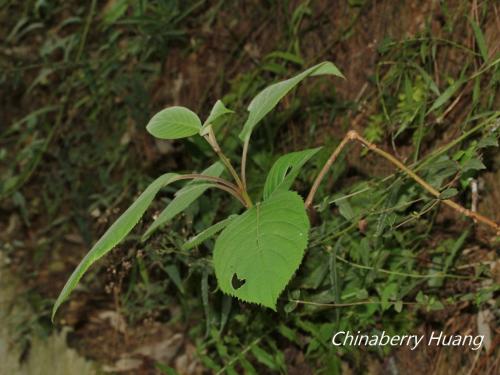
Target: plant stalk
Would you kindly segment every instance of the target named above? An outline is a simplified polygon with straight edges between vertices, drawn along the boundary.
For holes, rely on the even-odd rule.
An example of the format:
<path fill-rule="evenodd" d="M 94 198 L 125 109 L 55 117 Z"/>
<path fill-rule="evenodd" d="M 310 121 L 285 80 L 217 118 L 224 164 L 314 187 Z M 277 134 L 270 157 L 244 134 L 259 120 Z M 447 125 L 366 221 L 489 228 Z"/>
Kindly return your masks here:
<path fill-rule="evenodd" d="M 236 185 L 233 184 L 228 181 L 218 177 L 210 176 L 199 174 L 188 174 L 184 175 L 181 175 L 176 178 L 178 180 L 198 180 L 214 182 L 214 186 L 229 193 L 239 200 L 243 205 L 248 208 L 247 203 Z"/>
<path fill-rule="evenodd" d="M 238 174 L 232 165 L 229 159 L 223 152 L 218 143 L 215 137 L 212 127 L 210 125 L 208 133 L 204 137 L 218 156 L 228 171 L 233 177 L 237 185 L 238 189 L 237 189 L 242 198 L 245 203 L 245 207 L 249 208 L 253 207 L 253 203 L 250 198 L 247 192 L 245 185 L 240 178 Z"/>
<path fill-rule="evenodd" d="M 390 162 L 414 180 L 427 191 L 439 199 L 441 193 L 436 189 L 425 181 L 413 171 L 407 167 L 395 157 L 389 153 L 379 148 L 374 144 L 368 141 L 361 136 L 354 130 L 350 130 L 343 139 L 337 148 L 333 152 L 316 178 L 305 202 L 305 207 L 309 209 L 313 201 L 316 192 L 322 180 L 333 163 L 338 157 L 343 148 L 351 141 L 357 141 L 367 148 Z M 457 211 L 465 216 L 494 228 L 500 234 L 500 225 L 488 218 L 484 216 L 465 208 L 457 203 L 449 199 L 442 199 L 441 202 Z"/>
<path fill-rule="evenodd" d="M 249 138 L 247 138 L 244 142 L 242 153 L 241 164 L 241 170 L 242 182 L 245 189 L 246 191 L 246 185 L 247 187 L 246 180 L 246 167 L 247 159 L 249 144 Z"/>

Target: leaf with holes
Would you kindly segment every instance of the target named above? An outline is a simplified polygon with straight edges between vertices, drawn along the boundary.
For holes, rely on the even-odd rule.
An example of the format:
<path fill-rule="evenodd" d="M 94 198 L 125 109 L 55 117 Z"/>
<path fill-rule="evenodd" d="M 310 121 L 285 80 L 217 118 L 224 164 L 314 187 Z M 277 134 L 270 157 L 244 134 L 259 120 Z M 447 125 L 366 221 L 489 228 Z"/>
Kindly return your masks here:
<path fill-rule="evenodd" d="M 277 299 L 286 286 L 301 263 L 308 240 L 309 222 L 302 199 L 297 193 L 289 191 L 280 191 L 273 195 L 267 200 L 249 209 L 229 224 L 217 239 L 214 251 L 214 265 L 218 284 L 223 292 L 247 302 L 257 303 L 275 310 Z"/>
<path fill-rule="evenodd" d="M 184 107 L 179 106 L 175 106 L 164 109 L 153 116 L 146 127 L 147 131 L 155 137 L 161 139 L 174 139 L 185 138 L 197 134 L 201 129 L 201 122 L 198 116 L 190 110 Z"/>
<path fill-rule="evenodd" d="M 268 199 L 271 194 L 276 191 L 288 190 L 291 186 L 304 164 L 322 148 L 309 149 L 290 153 L 282 156 L 275 162 L 267 176 L 266 181 L 264 186 L 263 197 L 264 200 Z"/>

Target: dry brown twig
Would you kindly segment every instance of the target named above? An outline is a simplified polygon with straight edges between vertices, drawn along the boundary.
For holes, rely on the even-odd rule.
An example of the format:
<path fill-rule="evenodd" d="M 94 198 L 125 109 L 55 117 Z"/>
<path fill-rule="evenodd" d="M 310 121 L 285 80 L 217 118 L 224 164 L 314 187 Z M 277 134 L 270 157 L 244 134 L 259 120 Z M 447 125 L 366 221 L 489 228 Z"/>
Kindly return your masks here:
<path fill-rule="evenodd" d="M 438 190 L 433 187 L 395 157 L 387 152 L 379 148 L 374 144 L 368 141 L 360 135 L 355 130 L 350 130 L 332 153 L 316 178 L 310 191 L 305 201 L 305 205 L 306 209 L 310 209 L 315 195 L 318 189 L 320 184 L 328 171 L 346 145 L 353 141 L 360 143 L 367 148 L 390 162 L 414 180 L 427 191 L 437 198 L 439 198 L 441 194 Z M 470 218 L 477 222 L 485 224 L 496 230 L 496 234 L 500 234 L 500 225 L 490 219 L 471 210 L 467 209 L 455 202 L 449 199 L 442 199 L 441 202 L 457 211 L 465 216 Z"/>

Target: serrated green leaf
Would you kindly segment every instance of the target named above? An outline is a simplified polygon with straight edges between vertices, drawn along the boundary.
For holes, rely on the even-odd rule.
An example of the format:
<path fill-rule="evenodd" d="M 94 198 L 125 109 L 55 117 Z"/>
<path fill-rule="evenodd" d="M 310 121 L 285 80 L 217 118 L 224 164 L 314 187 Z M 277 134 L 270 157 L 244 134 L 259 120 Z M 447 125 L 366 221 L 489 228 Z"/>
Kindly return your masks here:
<path fill-rule="evenodd" d="M 227 114 L 233 113 L 235 112 L 227 108 L 221 100 L 217 100 L 217 101 L 213 107 L 208 117 L 205 121 L 200 132 L 201 135 L 205 135 L 204 134 L 209 125 L 212 125 L 223 116 Z"/>
<path fill-rule="evenodd" d="M 309 222 L 302 198 L 296 192 L 284 191 L 272 195 L 269 199 L 254 206 L 239 216 L 227 226 L 218 238 L 215 245 L 213 261 L 218 284 L 223 292 L 247 302 L 257 303 L 275 310 L 277 299 L 301 263 L 308 240 Z"/>
<path fill-rule="evenodd" d="M 253 130 L 262 119 L 265 116 L 272 110 L 273 110 L 282 98 L 304 79 L 310 76 L 329 75 L 333 75 L 343 77 L 342 73 L 338 69 L 333 63 L 327 61 L 316 65 L 291 78 L 269 86 L 259 93 L 251 102 L 248 107 L 249 115 L 246 121 L 243 129 L 239 136 L 241 140 L 245 141 L 249 138 Z"/>
<path fill-rule="evenodd" d="M 164 109 L 153 116 L 146 127 L 147 131 L 155 137 L 161 139 L 176 139 L 188 137 L 197 134 L 201 129 L 201 122 L 198 116 L 190 110 L 184 107 L 176 106 Z"/>
<path fill-rule="evenodd" d="M 91 265 L 106 254 L 123 239 L 135 226 L 151 203 L 154 198 L 161 188 L 175 181 L 179 175 L 174 173 L 167 173 L 155 179 L 137 199 L 114 223 L 104 234 L 81 261 L 68 280 L 59 295 L 53 307 L 52 314 L 52 321 L 61 304 L 64 302 L 76 286 L 81 278 Z"/>
<path fill-rule="evenodd" d="M 282 156 L 275 162 L 267 176 L 266 181 L 264 186 L 263 197 L 264 200 L 268 199 L 271 194 L 276 191 L 288 190 L 298 175 L 301 169 L 306 162 L 322 148 L 315 148 L 296 152 L 293 152 Z"/>
<path fill-rule="evenodd" d="M 176 193 L 174 198 L 161 213 L 145 232 L 142 238 L 143 241 L 149 237 L 155 231 L 162 226 L 163 226 L 177 215 L 186 209 L 208 189 L 215 186 L 213 183 L 208 183 L 195 181 L 191 181 Z M 224 167 L 220 162 L 216 162 L 200 174 L 215 177 L 220 176 L 224 169 Z"/>
<path fill-rule="evenodd" d="M 225 219 L 218 222 L 207 228 L 189 240 L 182 246 L 182 250 L 188 250 L 199 245 L 210 238 L 214 236 L 222 230 L 234 220 L 238 215 L 231 215 Z"/>

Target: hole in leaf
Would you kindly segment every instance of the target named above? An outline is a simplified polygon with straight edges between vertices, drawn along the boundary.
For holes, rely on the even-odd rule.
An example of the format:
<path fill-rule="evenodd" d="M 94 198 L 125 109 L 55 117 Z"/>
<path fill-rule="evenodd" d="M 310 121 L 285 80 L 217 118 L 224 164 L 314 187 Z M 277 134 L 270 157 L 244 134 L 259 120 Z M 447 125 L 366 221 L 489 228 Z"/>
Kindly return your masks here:
<path fill-rule="evenodd" d="M 246 280 L 244 279 L 239 279 L 236 273 L 234 273 L 232 277 L 231 284 L 232 286 L 235 290 L 241 288 L 246 282 Z"/>
<path fill-rule="evenodd" d="M 291 171 L 292 170 L 292 166 L 288 166 L 286 170 L 285 171 L 284 176 L 287 176 Z"/>

